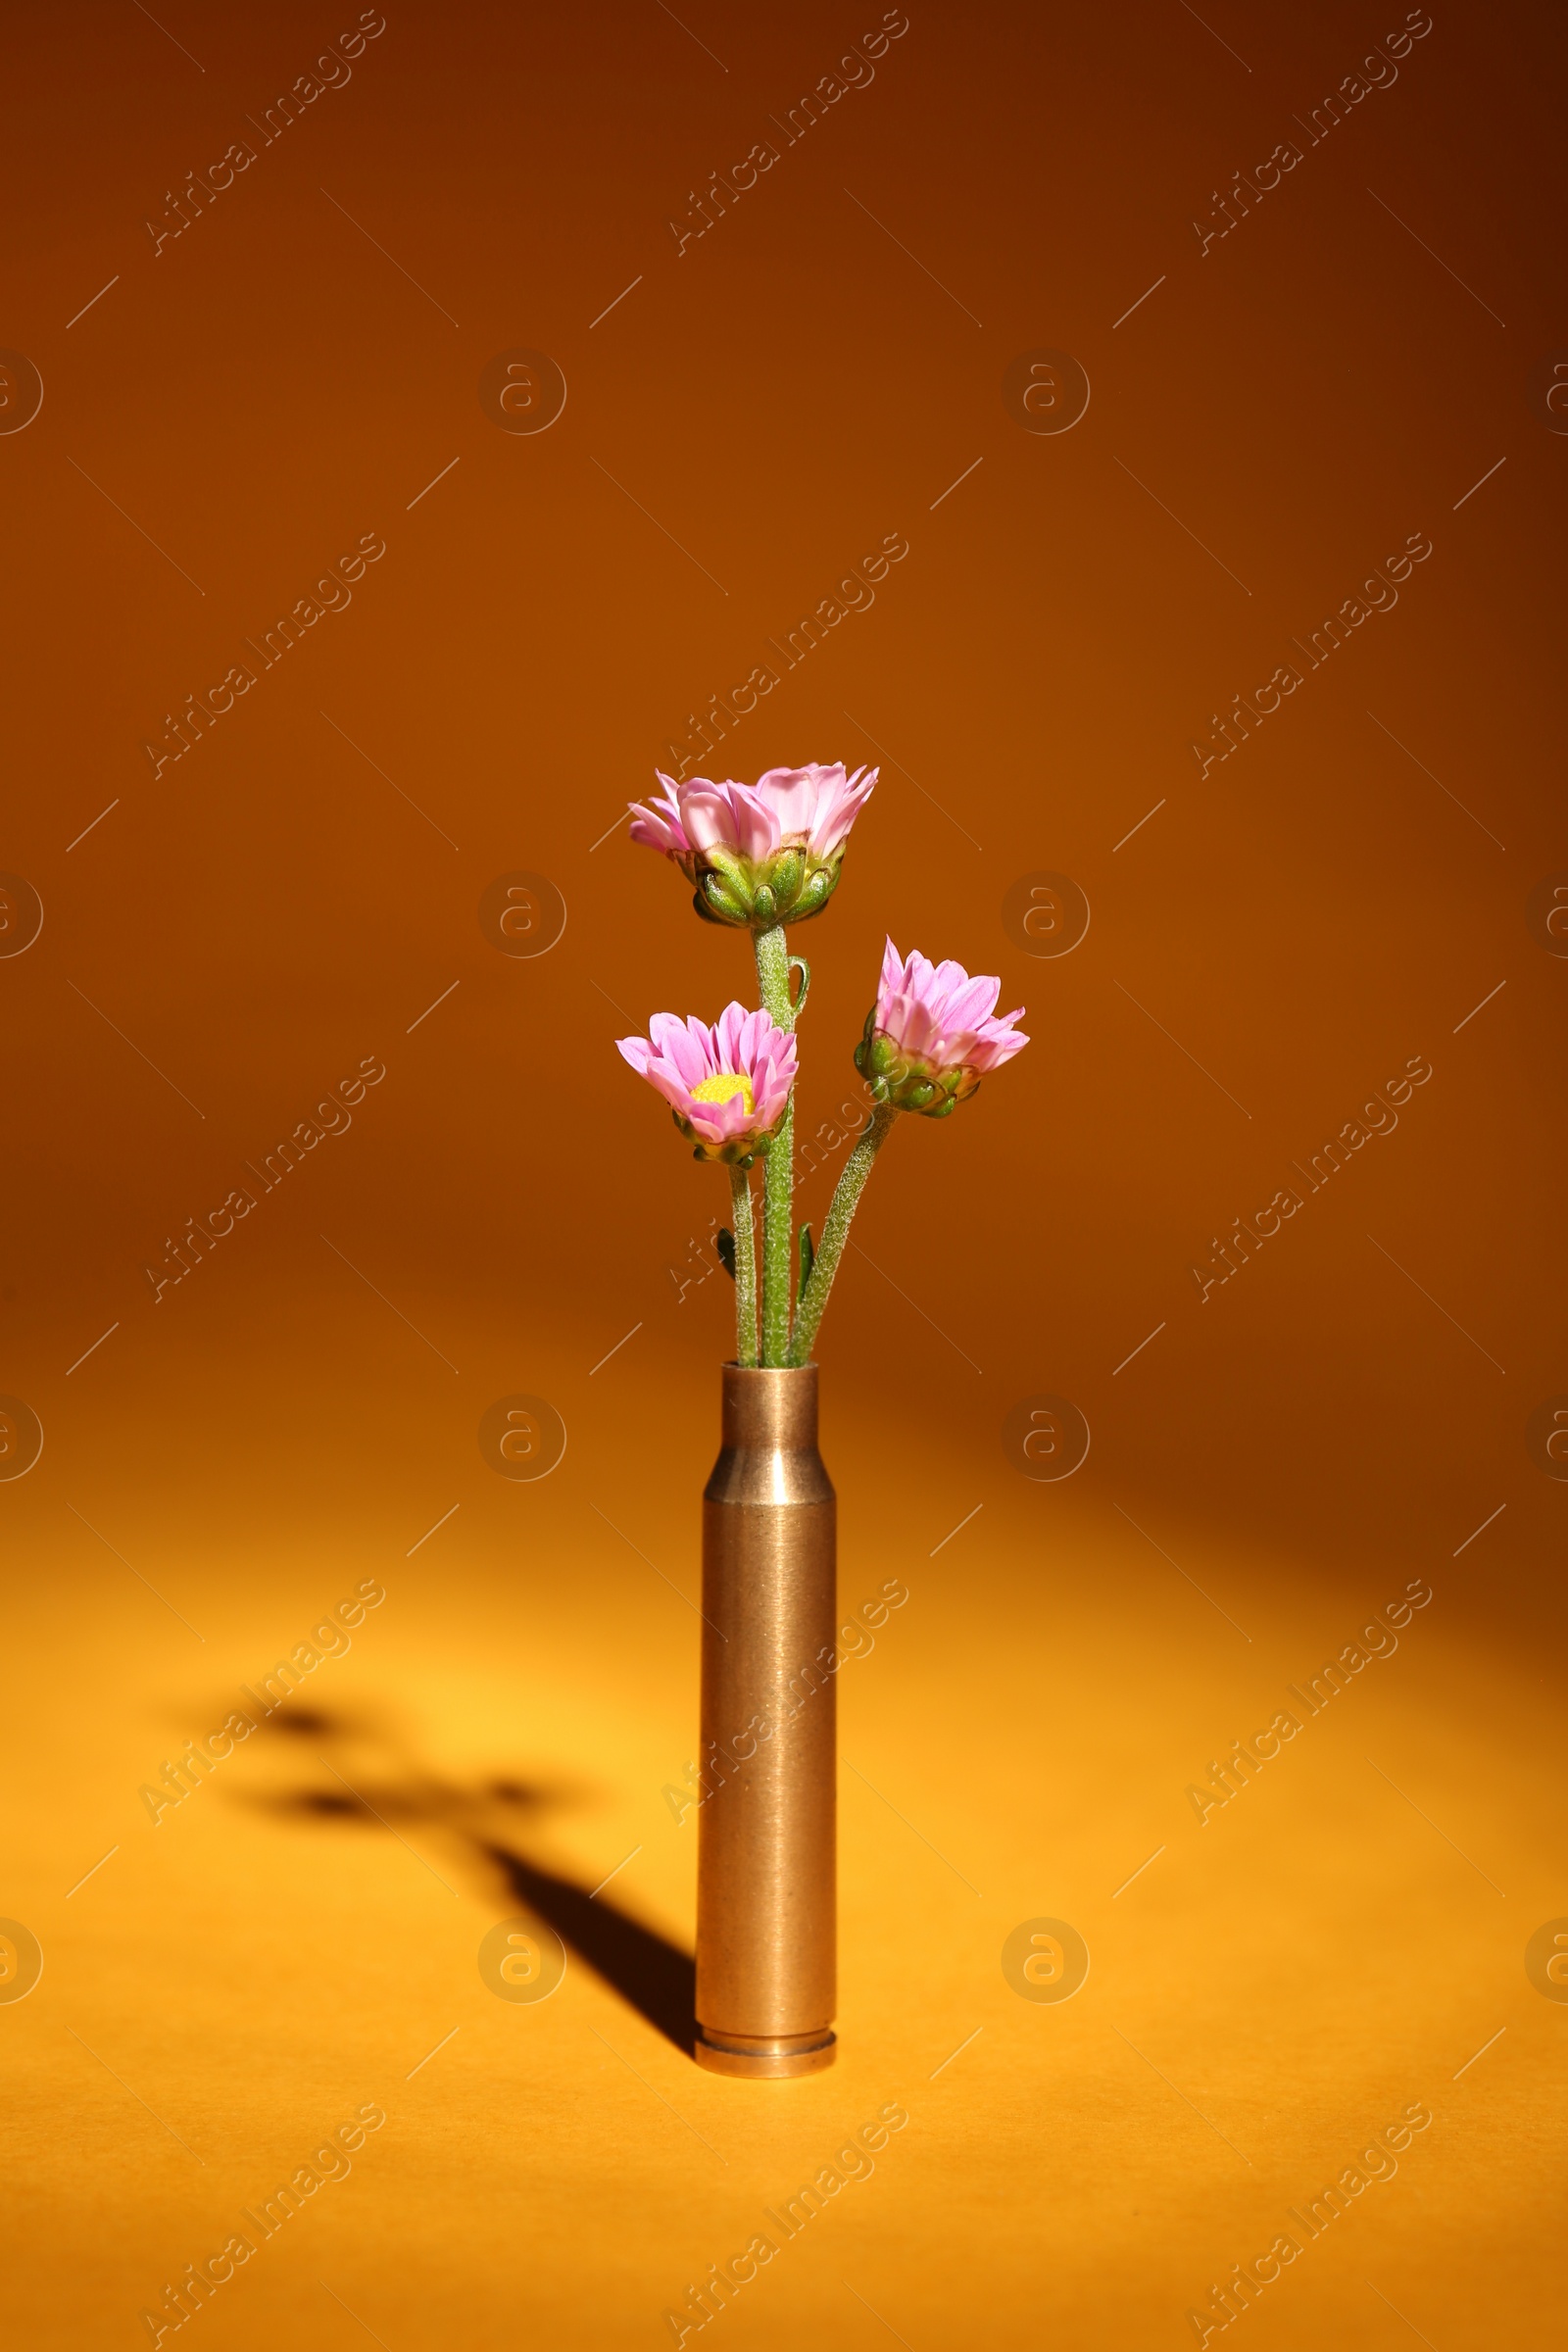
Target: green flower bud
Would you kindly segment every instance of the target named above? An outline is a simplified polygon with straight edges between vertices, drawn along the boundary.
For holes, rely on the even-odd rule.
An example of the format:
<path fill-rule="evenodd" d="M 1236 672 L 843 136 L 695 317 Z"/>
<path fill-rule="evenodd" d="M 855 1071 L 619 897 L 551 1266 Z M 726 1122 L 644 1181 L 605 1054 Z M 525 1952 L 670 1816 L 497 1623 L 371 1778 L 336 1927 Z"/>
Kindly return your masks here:
<path fill-rule="evenodd" d="M 765 931 L 783 922 L 807 920 L 820 912 L 836 888 L 843 859 L 842 849 L 828 861 L 813 867 L 801 848 L 791 845 L 760 862 L 752 862 L 721 847 L 707 851 L 694 868 L 698 887 L 694 903 L 700 914 L 720 924 Z"/>
<path fill-rule="evenodd" d="M 875 1029 L 875 1006 L 867 1015 L 861 1042 L 854 1050 L 854 1060 L 875 1102 L 903 1111 L 933 1117 L 945 1117 L 978 1089 L 979 1074 L 965 1067 L 937 1069 L 904 1053 L 891 1038 Z"/>
<path fill-rule="evenodd" d="M 769 861 L 765 870 L 765 885 L 772 897 L 779 915 L 784 916 L 792 912 L 807 877 L 806 859 L 798 847 L 788 847 L 777 853 Z"/>
<path fill-rule="evenodd" d="M 808 875 L 792 913 L 792 919 L 798 921 L 808 919 L 822 911 L 837 886 L 842 866 L 842 853 L 832 862 L 816 867 Z"/>
<path fill-rule="evenodd" d="M 698 911 L 713 921 L 730 926 L 747 925 L 753 920 L 750 899 L 743 882 L 738 889 L 730 878 L 713 871 L 703 873 L 701 886 L 694 899 Z"/>

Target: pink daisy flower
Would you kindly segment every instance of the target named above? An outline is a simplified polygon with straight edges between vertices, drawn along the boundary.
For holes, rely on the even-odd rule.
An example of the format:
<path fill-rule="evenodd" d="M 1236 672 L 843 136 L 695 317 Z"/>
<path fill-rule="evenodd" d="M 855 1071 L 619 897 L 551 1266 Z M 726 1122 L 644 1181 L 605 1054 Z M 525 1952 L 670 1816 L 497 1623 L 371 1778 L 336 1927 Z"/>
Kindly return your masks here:
<path fill-rule="evenodd" d="M 916 951 L 904 959 L 890 939 L 886 943 L 879 991 L 854 1057 L 876 1099 L 900 1109 L 943 1117 L 975 1091 L 982 1075 L 1002 1067 L 1030 1041 L 1012 1026 L 1022 1015 L 1022 1006 L 1004 1016 L 995 1015 L 1001 984 L 997 976 L 972 976 L 952 959 L 936 965 Z"/>
<path fill-rule="evenodd" d="M 633 805 L 630 838 L 674 859 L 697 886 L 698 910 L 717 921 L 766 928 L 786 919 L 799 921 L 820 911 L 836 885 L 848 835 L 874 788 L 878 770 L 861 768 L 850 774 L 841 763 L 770 769 L 753 785 L 695 778 L 680 784 L 656 769 L 664 794 L 646 807 Z"/>
<path fill-rule="evenodd" d="M 766 1011 L 731 1003 L 711 1028 L 693 1016 L 684 1021 L 669 1012 L 653 1015 L 649 1036 L 618 1039 L 616 1047 L 626 1061 L 670 1102 L 676 1122 L 696 1147 L 695 1156 L 745 1167 L 765 1149 L 786 1108 L 797 1071 L 797 1042 L 793 1033 L 777 1028 Z"/>

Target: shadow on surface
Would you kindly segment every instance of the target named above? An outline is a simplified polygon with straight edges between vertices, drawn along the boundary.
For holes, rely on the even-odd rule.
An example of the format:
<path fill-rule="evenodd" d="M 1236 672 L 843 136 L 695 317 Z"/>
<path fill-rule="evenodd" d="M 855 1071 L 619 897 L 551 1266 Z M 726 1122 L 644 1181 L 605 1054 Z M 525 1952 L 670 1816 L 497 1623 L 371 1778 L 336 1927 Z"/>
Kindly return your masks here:
<path fill-rule="evenodd" d="M 462 1787 L 425 1772 L 384 1723 L 302 1708 L 278 1711 L 258 1726 L 257 1733 L 277 1755 L 287 1746 L 308 1746 L 323 1769 L 322 1779 L 308 1787 L 278 1787 L 245 1799 L 282 1818 L 322 1820 L 387 1830 L 407 1845 L 401 1825 L 426 1825 L 440 1832 L 466 1863 L 482 1863 L 486 1877 L 558 1936 L 573 1954 L 673 2044 L 689 2056 L 695 2040 L 695 1961 L 612 1900 L 546 1867 L 523 1844 L 518 1818 L 560 1812 L 578 1792 L 567 1785 L 532 1785 L 502 1778 Z M 426 1868 L 435 1867 L 410 1846 Z"/>
<path fill-rule="evenodd" d="M 520 1854 L 498 1845 L 485 1849 L 506 1877 L 518 1901 L 556 1931 L 563 1941 L 679 2049 L 691 2055 L 695 2037 L 695 1960 L 600 1895 L 592 1897 L 571 1882 L 543 1870 Z"/>

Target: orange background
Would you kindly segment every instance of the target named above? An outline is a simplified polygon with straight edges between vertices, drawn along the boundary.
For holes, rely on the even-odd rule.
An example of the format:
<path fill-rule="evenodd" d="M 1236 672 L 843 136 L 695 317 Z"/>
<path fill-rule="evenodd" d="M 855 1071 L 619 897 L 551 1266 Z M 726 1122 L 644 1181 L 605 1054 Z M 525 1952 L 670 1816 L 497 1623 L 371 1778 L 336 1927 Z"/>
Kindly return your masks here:
<path fill-rule="evenodd" d="M 1403 13 L 929 8 L 709 232 L 679 252 L 667 223 L 828 72 L 879 11 L 393 6 L 340 85 L 267 147 L 246 128 L 356 15 L 169 6 L 36 10 L 12 22 L 5 343 L 42 372 L 42 411 L 0 448 L 10 524 L 7 867 L 42 897 L 42 934 L 0 967 L 13 1134 L 0 1384 L 41 1417 L 43 1457 L 0 1495 L 9 1542 L 6 1914 L 41 1940 L 42 1982 L 0 2015 L 13 2082 L 11 2310 L 32 2343 L 149 2341 L 139 2316 L 364 2102 L 387 2125 L 214 2299 L 206 2336 L 223 2346 L 673 2341 L 662 2315 L 889 2100 L 911 2124 L 724 2313 L 738 2346 L 1192 2343 L 1189 2314 L 1411 2101 L 1434 2123 L 1246 2315 L 1254 2345 L 1489 2346 L 1540 2331 L 1552 2305 L 1565 2014 L 1526 1980 L 1526 1940 L 1568 1907 L 1557 1806 L 1560 1487 L 1526 1450 L 1528 1416 L 1560 1389 L 1561 964 L 1526 923 L 1530 891 L 1568 860 L 1555 780 L 1563 455 L 1531 373 L 1560 341 L 1560 29 L 1544 9 L 1446 10 L 1317 145 L 1298 125 Z M 614 1036 L 751 990 L 746 942 L 696 923 L 679 881 L 612 828 L 699 712 L 892 532 L 910 552 L 697 770 L 881 760 L 836 901 L 807 933 L 806 1126 L 843 1101 L 884 937 L 999 973 L 1034 1043 L 951 1122 L 905 1121 L 873 1178 L 819 1349 L 847 1607 L 899 1575 L 911 1599 L 843 1678 L 841 2055 L 828 2075 L 778 2087 L 698 2075 L 646 1988 L 691 1948 L 696 1828 L 662 1800 L 696 1742 L 697 1498 L 713 1451 L 729 1288 L 701 1248 L 726 1198 L 612 1053 Z M 365 1579 L 388 1595 L 308 1691 L 154 1828 L 136 1791 Z M 1240 1797 L 1200 1825 L 1185 1791 L 1414 1578 L 1434 1601 Z M 156 1301 L 142 1269 L 367 1055 L 386 1078 L 190 1278 Z M 1415 1054 L 1433 1078 L 1234 1281 L 1200 1298 L 1189 1268 Z M 634 1848 L 594 1910 L 639 1967 L 579 1947 L 553 2000 L 506 2005 L 478 1978 L 479 1938 L 553 1880 L 576 1906 Z M 1200 775 L 1193 742 L 1415 532 L 1433 554 L 1233 758 Z M 142 746 L 368 532 L 387 552 L 191 752 L 157 774 Z M 514 1391 L 550 1398 L 570 1440 L 547 1482 L 503 1482 L 475 1443 L 484 1408 Z M 1041 1391 L 1075 1401 L 1094 1445 L 1070 1481 L 1028 1482 L 1002 1448 L 1007 1412 Z M 1004 1939 L 1038 1916 L 1073 1923 L 1093 1963 L 1071 2002 L 1024 2002 L 1002 1976 Z M 520 867 L 553 880 L 569 920 L 546 956 L 500 955 L 476 917 L 487 885 Z M 1041 868 L 1072 875 L 1094 912 L 1073 954 L 1027 956 L 1001 918 L 1008 887 Z M 1074 355 L 1093 396 L 1070 432 L 1026 432 L 1001 396 L 1008 364 L 1043 346 Z M 480 371 L 518 346 L 550 354 L 569 394 L 548 432 L 505 433 L 478 400 Z M 159 251 L 143 222 L 242 136 L 257 160 Z M 1294 137 L 1302 160 L 1229 236 L 1199 249 L 1219 191 Z"/>

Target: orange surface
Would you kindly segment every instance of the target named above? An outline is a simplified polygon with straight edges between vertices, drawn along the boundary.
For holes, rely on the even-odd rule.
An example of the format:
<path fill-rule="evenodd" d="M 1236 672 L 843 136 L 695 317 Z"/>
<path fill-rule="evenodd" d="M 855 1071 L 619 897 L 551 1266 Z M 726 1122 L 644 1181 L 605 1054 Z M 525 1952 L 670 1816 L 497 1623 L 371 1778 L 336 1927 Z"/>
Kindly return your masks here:
<path fill-rule="evenodd" d="M 0 1913 L 38 1938 L 42 1979 L 0 2012 L 10 2082 L 7 2307 L 20 2341 L 130 2346 L 184 2269 L 254 2238 L 198 2322 L 213 2346 L 653 2345 L 710 2267 L 776 2239 L 714 2325 L 734 2345 L 1178 2347 L 1235 2265 L 1257 2263 L 1247 2342 L 1468 2352 L 1555 2331 L 1565 2008 L 1526 1945 L 1568 1910 L 1560 1833 L 1561 1483 L 1535 1416 L 1560 1396 L 1562 960 L 1544 919 L 1568 854 L 1556 782 L 1562 589 L 1557 39 L 1545 10 L 1445 12 L 1311 130 L 1375 35 L 1360 12 L 919 10 L 806 130 L 780 127 L 879 13 L 397 8 L 283 130 L 267 114 L 355 15 L 273 9 L 35 9 L 12 24 L 5 346 L 42 376 L 43 407 L 0 445 L 9 517 L 6 870 L 38 894 L 43 930 L 0 966 L 12 1123 L 0 1385 L 43 1425 L 37 1465 L 5 1482 L 8 1837 Z M 1035 1042 L 950 1122 L 905 1121 L 875 1174 L 820 1349 L 846 1609 L 899 1577 L 910 1596 L 842 1675 L 842 2050 L 831 2073 L 784 2087 L 704 2077 L 682 2049 L 697 1832 L 670 1804 L 696 1741 L 696 1543 L 730 1301 L 705 1242 L 726 1201 L 612 1047 L 660 1007 L 713 1013 L 750 985 L 745 944 L 695 922 L 679 881 L 614 833 L 617 808 L 682 751 L 722 776 L 813 758 L 883 763 L 833 906 L 810 930 L 803 1117 L 828 1134 L 805 1205 L 821 1214 L 883 936 L 998 972 Z M 154 1822 L 139 1791 L 364 1587 L 385 1592 L 199 1788 Z M 496 1998 L 476 1961 L 492 1929 L 543 1908 L 572 1931 L 565 1981 L 540 2005 Z M 496 1477 L 476 1437 L 490 1405 L 543 1396 L 569 1438 L 543 1483 Z M 1003 1427 L 1043 1393 L 1080 1409 L 1093 1446 L 1066 1482 L 1021 1477 Z M 1091 1957 L 1072 1999 L 1020 1998 L 1002 1950 L 1037 1920 L 1067 1922 Z M 548 955 L 501 954 L 480 900 L 518 871 L 546 877 L 568 916 Z M 1072 954 L 1031 955 L 1003 906 L 1039 872 L 1070 876 L 1092 912 Z M 1070 355 L 1092 395 L 1070 431 L 1023 430 L 1017 402 L 1041 352 Z M 517 353 L 547 354 L 567 393 L 548 431 L 500 430 L 497 389 Z M 359 1070 L 384 1070 L 270 1192 L 248 1172 Z M 1284 1709 L 1300 1727 L 1222 1806 L 1188 1794 Z M 890 537 L 908 549 L 808 651 L 789 638 Z M 169 1247 L 243 1186 L 256 1205 L 174 1285 Z M 766 141 L 778 156 L 699 237 L 696 196 Z M 762 666 L 778 681 L 699 759 L 696 722 Z M 1300 1203 L 1220 1285 L 1219 1245 L 1285 1192 Z M 243 140 L 255 157 L 174 235 L 178 192 Z M 254 681 L 175 758 L 174 720 L 237 668 Z M 266 2236 L 244 2219 L 303 2171 L 301 2209 Z M 822 2210 L 788 2236 L 767 2219 L 827 2169 Z M 1291 1695 L 1349 1646 L 1345 1688 L 1311 1714 Z M 1362 1631 L 1413 1586 L 1432 1596 L 1387 1637 Z M 865 2160 L 853 2137 L 890 2106 L 909 2119 Z M 1294 2222 L 1349 2170 L 1337 2219 Z"/>

